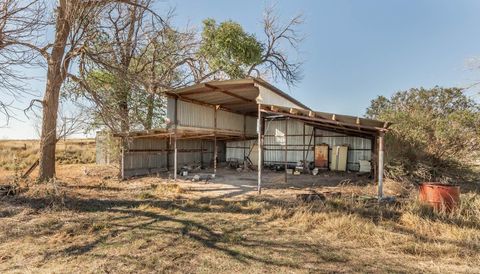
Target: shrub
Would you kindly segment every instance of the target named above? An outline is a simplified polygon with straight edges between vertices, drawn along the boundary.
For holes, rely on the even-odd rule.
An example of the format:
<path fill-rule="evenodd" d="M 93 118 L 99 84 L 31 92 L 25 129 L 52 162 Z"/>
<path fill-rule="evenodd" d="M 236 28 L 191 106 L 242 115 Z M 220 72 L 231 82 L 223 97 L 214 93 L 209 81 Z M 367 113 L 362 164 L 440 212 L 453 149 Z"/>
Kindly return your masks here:
<path fill-rule="evenodd" d="M 480 105 L 464 94 L 461 88 L 446 88 L 436 87 L 431 89 L 417 88 L 395 93 L 390 99 L 381 96 L 371 101 L 371 105 L 367 110 L 366 117 L 389 121 L 394 123 L 385 138 L 386 150 L 386 175 L 395 179 L 432 180 L 450 180 L 455 179 L 468 180 L 469 171 L 472 163 L 479 157 L 480 141 Z"/>

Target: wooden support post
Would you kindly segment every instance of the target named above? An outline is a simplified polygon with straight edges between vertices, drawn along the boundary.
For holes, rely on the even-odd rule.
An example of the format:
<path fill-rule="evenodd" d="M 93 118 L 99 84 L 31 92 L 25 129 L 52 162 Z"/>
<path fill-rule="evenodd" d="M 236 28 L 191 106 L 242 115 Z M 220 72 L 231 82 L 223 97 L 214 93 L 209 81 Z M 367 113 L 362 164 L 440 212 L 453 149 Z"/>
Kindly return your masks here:
<path fill-rule="evenodd" d="M 261 108 L 261 104 L 258 104 L 257 125 L 258 145 L 258 167 L 257 182 L 257 186 L 258 194 L 261 194 L 261 189 L 262 169 L 262 135 Z"/>
<path fill-rule="evenodd" d="M 383 132 L 379 134 L 378 143 L 378 198 L 381 199 L 383 198 L 383 183 L 384 163 L 384 134 Z"/>
<path fill-rule="evenodd" d="M 285 173 L 285 183 L 289 182 L 288 181 L 288 171 L 287 173 L 288 165 L 288 145 L 287 141 L 288 129 L 288 118 L 286 118 L 285 121 L 285 134 L 284 132 L 285 140 L 285 148 L 284 153 L 285 153 L 284 157 Z"/>

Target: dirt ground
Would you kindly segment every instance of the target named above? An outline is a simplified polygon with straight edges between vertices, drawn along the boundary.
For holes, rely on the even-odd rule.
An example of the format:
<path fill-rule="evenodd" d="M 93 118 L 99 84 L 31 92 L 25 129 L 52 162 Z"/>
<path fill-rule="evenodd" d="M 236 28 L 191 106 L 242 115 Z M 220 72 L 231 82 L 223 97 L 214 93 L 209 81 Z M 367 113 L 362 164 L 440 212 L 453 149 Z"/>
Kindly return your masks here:
<path fill-rule="evenodd" d="M 288 184 L 284 183 L 284 174 L 271 171 L 265 172 L 262 195 L 257 194 L 256 172 L 238 172 L 234 170 L 220 169 L 216 178 L 208 182 L 192 182 L 189 177 L 173 182 L 168 176 L 139 178 L 123 181 L 116 180 L 117 168 L 90 164 L 58 165 L 58 180 L 47 184 L 36 184 L 32 181 L 20 182 L 21 193 L 0 198 L 0 273 L 151 273 L 162 272 L 173 273 L 186 272 L 201 273 L 237 272 L 246 273 L 311 273 L 384 272 L 407 273 L 431 272 L 436 273 L 480 273 L 480 227 L 475 217 L 463 218 L 427 214 L 413 205 L 385 204 L 372 203 L 369 197 L 376 194 L 376 186 L 366 177 L 353 174 L 325 173 L 317 176 L 305 175 L 289 175 Z M 404 184 L 387 181 L 385 187 L 387 195 L 406 200 L 415 192 Z M 313 192 L 332 194 L 326 200 L 306 203 L 297 200 L 296 194 Z M 14 181 L 12 171 L 0 170 L 0 185 Z M 465 193 L 465 198 L 475 194 Z"/>

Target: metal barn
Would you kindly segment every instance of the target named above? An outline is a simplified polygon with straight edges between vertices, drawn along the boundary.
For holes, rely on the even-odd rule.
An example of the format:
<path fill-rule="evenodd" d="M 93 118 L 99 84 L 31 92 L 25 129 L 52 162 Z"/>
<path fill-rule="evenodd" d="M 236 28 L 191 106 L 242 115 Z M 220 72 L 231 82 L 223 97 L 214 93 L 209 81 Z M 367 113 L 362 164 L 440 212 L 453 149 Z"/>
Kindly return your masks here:
<path fill-rule="evenodd" d="M 258 191 L 261 192 L 262 170 L 265 166 L 284 166 L 285 170 L 300 163 L 307 169 L 316 168 L 318 163 L 324 168 L 335 168 L 330 165 L 339 161 L 338 152 L 340 148 L 344 148 L 344 170 L 359 171 L 363 163 L 372 163 L 368 167 L 379 183 L 379 196 L 382 196 L 383 168 L 383 137 L 391 123 L 350 116 L 314 111 L 287 94 L 263 80 L 256 78 L 237 80 L 213 81 L 175 90 L 167 93 L 167 124 L 165 128 L 142 131 L 128 132 L 117 135 L 127 140 L 128 148 L 122 151 L 121 172 L 123 178 L 157 173 L 167 170 L 171 171 L 176 179 L 180 166 L 193 164 L 203 167 L 212 167 L 215 174 L 218 163 L 234 159 L 241 161 L 247 160 L 258 168 Z"/>

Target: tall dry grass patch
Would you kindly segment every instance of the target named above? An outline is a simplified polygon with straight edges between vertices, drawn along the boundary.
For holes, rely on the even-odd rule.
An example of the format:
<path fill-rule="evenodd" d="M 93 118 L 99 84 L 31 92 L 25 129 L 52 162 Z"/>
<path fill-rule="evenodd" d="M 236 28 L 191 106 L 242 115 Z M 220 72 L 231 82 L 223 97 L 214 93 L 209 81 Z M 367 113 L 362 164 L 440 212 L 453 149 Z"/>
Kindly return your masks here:
<path fill-rule="evenodd" d="M 2 140 L 0 143 L 0 168 L 11 171 L 18 169 L 26 169 L 38 159 L 39 148 L 39 144 L 37 140 Z M 92 139 L 67 139 L 65 143 L 62 139 L 57 143 L 56 156 L 57 162 L 61 164 L 86 164 L 95 162 L 95 141 Z"/>

